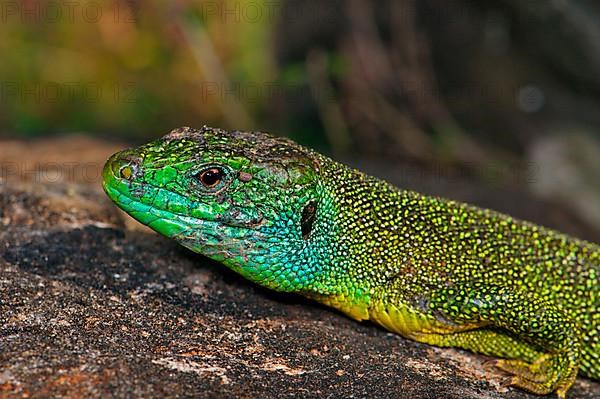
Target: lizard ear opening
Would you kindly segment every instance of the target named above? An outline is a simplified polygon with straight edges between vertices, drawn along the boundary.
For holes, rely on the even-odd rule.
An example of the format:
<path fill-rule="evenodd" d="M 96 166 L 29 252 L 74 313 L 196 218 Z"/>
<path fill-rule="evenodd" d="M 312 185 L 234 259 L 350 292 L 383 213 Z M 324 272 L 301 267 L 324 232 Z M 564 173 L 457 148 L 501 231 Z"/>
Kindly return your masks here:
<path fill-rule="evenodd" d="M 316 218 L 316 213 L 317 207 L 315 201 L 310 201 L 304 208 L 302 212 L 301 223 L 301 230 L 303 239 L 308 239 L 312 230 L 313 223 Z"/>

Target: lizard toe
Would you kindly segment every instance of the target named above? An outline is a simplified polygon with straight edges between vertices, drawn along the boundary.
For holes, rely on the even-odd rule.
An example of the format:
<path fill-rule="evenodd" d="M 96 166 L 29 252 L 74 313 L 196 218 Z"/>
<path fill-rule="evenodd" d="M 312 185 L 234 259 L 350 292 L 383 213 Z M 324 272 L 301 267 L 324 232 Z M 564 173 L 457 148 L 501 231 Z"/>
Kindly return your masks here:
<path fill-rule="evenodd" d="M 568 389 L 574 384 L 578 369 L 577 363 L 565 353 L 559 353 L 557 354 L 545 354 L 541 356 L 533 362 L 529 363 L 524 361 L 511 359 L 507 360 L 500 360 L 496 362 L 496 367 L 512 375 L 507 385 L 514 386 L 539 395 L 544 395 L 549 394 L 555 391 L 560 398 L 564 398 Z"/>

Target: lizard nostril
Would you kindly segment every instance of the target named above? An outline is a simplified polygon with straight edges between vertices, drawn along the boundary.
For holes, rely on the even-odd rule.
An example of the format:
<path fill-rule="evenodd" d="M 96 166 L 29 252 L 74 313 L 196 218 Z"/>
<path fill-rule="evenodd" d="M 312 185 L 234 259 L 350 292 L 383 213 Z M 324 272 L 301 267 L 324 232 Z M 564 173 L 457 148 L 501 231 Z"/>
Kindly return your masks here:
<path fill-rule="evenodd" d="M 135 165 L 129 164 L 122 167 L 119 172 L 120 176 L 124 179 L 128 180 L 132 180 L 132 179 L 136 172 L 137 167 Z"/>
<path fill-rule="evenodd" d="M 114 155 L 113 158 L 113 163 L 115 170 L 120 178 L 131 181 L 138 176 L 140 159 L 139 155 L 134 153 L 130 149 Z"/>

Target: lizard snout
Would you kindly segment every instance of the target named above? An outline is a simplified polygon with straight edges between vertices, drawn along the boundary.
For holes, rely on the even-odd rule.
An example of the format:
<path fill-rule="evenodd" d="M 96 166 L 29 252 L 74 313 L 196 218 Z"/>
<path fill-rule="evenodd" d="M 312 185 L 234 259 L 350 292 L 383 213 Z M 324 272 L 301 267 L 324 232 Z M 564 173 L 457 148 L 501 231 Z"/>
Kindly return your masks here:
<path fill-rule="evenodd" d="M 107 177 L 109 177 L 131 181 L 141 176 L 141 167 L 140 169 L 141 159 L 134 150 L 124 150 L 113 155 L 109 158 L 104 167 L 103 174 L 105 181 Z"/>

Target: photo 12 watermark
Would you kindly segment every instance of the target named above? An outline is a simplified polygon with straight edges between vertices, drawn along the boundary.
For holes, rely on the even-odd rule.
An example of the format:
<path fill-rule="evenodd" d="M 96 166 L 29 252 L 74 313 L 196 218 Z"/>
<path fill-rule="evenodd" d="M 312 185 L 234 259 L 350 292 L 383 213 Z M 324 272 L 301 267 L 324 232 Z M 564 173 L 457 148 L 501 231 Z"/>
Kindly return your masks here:
<path fill-rule="evenodd" d="M 245 82 L 241 83 L 233 82 L 202 82 L 200 86 L 199 97 L 202 102 L 217 101 L 223 103 L 260 103 L 277 102 L 296 103 L 309 101 L 319 103 L 327 103 L 336 101 L 336 97 L 330 85 L 321 85 L 317 84 L 311 85 L 296 83 L 286 83 L 271 81 L 264 82 Z"/>
<path fill-rule="evenodd" d="M 323 24 L 340 22 L 343 15 L 342 3 L 337 1 L 320 1 L 316 2 L 294 1 L 244 1 L 234 0 L 232 1 L 203 1 L 200 7 L 200 14 L 203 21 L 215 20 L 225 23 L 274 23 L 280 21 L 286 23 L 296 23 L 300 21 Z"/>
<path fill-rule="evenodd" d="M 472 183 L 483 182 L 491 183 L 508 182 L 531 184 L 540 182 L 540 170 L 538 165 L 533 162 L 524 161 L 504 164 L 499 162 L 472 163 L 445 162 L 422 164 L 411 162 L 400 162 L 395 165 L 392 176 L 399 182 L 415 182 L 451 183 L 468 182 Z M 97 183 L 101 181 L 101 174 L 104 165 L 96 162 L 26 162 L 8 161 L 0 163 L 0 181 L 14 181 L 39 183 L 80 182 Z"/>
<path fill-rule="evenodd" d="M 77 102 L 96 103 L 102 100 L 107 100 L 117 103 L 136 103 L 138 99 L 139 86 L 134 82 L 114 82 L 102 84 L 95 82 L 26 82 L 6 81 L 0 83 L 0 103 L 19 103 L 23 104 L 32 102 L 35 103 L 67 103 L 71 104 Z"/>
<path fill-rule="evenodd" d="M 540 111 L 546 103 L 546 97 L 542 88 L 533 83 L 527 83 L 514 87 L 507 87 L 495 82 L 480 82 L 476 81 L 447 84 L 442 87 L 431 82 L 415 81 L 403 81 L 400 86 L 400 95 L 404 101 L 425 105 L 430 104 L 454 104 L 458 103 L 473 104 L 479 104 L 483 103 L 496 104 L 508 99 L 515 104 L 522 112 L 531 113 Z"/>
<path fill-rule="evenodd" d="M 394 169 L 394 177 L 403 183 L 411 182 L 430 183 L 479 183 L 483 182 L 492 184 L 505 182 L 529 184 L 539 183 L 540 173 L 539 167 L 536 163 L 527 161 L 509 163 L 491 162 L 482 163 L 470 162 L 463 163 L 453 162 L 436 162 L 424 164 L 420 164 L 412 162 L 401 162 L 396 165 Z"/>
<path fill-rule="evenodd" d="M 398 0 L 394 5 L 397 10 L 397 20 L 401 23 L 413 23 L 414 20 L 423 20 L 440 24 L 467 23 L 471 24 L 478 23 L 485 23 L 504 22 L 509 19 L 516 23 L 522 24 L 535 22 L 537 18 L 541 15 L 539 1 L 533 0 L 526 0 L 520 1 L 518 6 L 509 10 L 501 7 L 482 7 L 480 2 L 476 0 L 442 0 L 424 3 L 417 0 Z"/>
<path fill-rule="evenodd" d="M 103 165 L 96 162 L 28 162 L 6 161 L 0 163 L 0 182 L 41 183 L 73 183 L 77 182 L 96 183 L 100 182 Z"/>
<path fill-rule="evenodd" d="M 0 23 L 7 23 L 13 22 L 22 23 L 45 23 L 49 24 L 60 23 L 74 23 L 78 22 L 97 23 L 107 18 L 116 23 L 135 23 L 138 21 L 140 6 L 138 2 L 130 1 L 97 2 L 91 1 L 16 1 L 0 1 Z"/>

